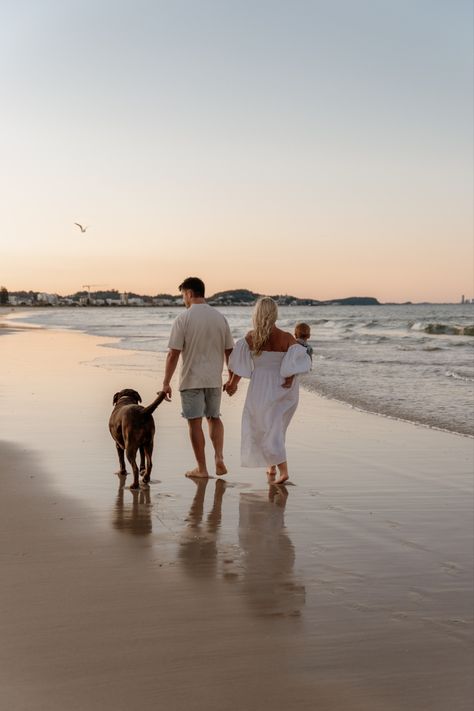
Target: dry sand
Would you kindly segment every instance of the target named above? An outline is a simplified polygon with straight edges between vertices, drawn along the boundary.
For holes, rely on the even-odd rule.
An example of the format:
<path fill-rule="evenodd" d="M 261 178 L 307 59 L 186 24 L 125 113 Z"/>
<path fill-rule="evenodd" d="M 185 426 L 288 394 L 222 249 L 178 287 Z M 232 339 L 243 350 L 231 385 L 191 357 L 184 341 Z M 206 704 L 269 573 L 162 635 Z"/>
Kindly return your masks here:
<path fill-rule="evenodd" d="M 181 475 L 193 463 L 177 397 L 158 409 L 155 467 L 150 488 L 133 493 L 116 476 L 116 451 L 106 428 L 114 392 L 127 386 L 140 390 L 145 403 L 151 401 L 161 381 L 163 357 L 100 348 L 105 339 L 48 330 L 21 330 L 0 336 L 1 530 L 0 675 L 1 707 L 11 711 L 196 710 L 440 711 L 472 709 L 472 490 L 473 440 L 361 413 L 305 392 L 287 438 L 291 480 L 287 496 L 268 488 L 263 472 L 239 468 L 239 419 L 245 390 L 223 404 L 229 477 L 198 485 Z"/>

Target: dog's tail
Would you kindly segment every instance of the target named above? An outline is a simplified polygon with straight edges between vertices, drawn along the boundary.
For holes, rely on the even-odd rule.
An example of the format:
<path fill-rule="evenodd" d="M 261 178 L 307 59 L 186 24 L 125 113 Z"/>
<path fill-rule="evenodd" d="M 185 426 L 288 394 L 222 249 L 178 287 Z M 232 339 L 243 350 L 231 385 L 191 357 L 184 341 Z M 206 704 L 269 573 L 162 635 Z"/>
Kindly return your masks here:
<path fill-rule="evenodd" d="M 143 408 L 142 413 L 142 414 L 149 415 L 147 414 L 152 414 L 165 398 L 166 394 L 163 392 L 159 392 L 157 398 L 149 405 Z"/>

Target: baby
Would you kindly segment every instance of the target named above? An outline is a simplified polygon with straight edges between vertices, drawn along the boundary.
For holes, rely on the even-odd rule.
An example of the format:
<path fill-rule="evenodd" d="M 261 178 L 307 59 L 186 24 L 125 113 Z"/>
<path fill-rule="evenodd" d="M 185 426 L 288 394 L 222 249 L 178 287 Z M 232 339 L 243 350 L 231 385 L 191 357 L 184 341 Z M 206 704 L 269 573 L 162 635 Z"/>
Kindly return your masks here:
<path fill-rule="evenodd" d="M 311 330 L 309 325 L 301 322 L 296 325 L 294 334 L 296 339 L 299 344 L 304 346 L 312 361 L 313 349 L 307 342 L 311 335 Z M 289 389 L 292 385 L 295 376 L 286 377 L 282 386 Z"/>
<path fill-rule="evenodd" d="M 313 352 L 313 348 L 307 343 L 311 336 L 311 330 L 309 325 L 303 322 L 298 322 L 295 327 L 295 331 L 294 335 L 297 342 L 306 348 L 308 354 L 312 360 Z"/>

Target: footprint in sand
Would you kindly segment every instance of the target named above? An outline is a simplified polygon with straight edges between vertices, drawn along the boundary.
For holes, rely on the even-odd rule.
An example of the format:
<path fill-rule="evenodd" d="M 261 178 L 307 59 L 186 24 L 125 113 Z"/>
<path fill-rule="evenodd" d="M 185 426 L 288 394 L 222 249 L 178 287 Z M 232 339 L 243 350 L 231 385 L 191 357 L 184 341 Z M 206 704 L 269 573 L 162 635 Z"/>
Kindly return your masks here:
<path fill-rule="evenodd" d="M 415 602 L 421 604 L 425 604 L 430 598 L 428 595 L 423 593 L 416 590 L 413 590 L 409 591 L 408 596 Z"/>
<path fill-rule="evenodd" d="M 441 570 L 446 573 L 455 575 L 459 574 L 462 570 L 456 563 L 450 561 L 446 561 L 441 564 Z"/>
<path fill-rule="evenodd" d="M 409 617 L 408 613 L 401 611 L 397 611 L 399 612 L 394 612 L 390 618 L 396 621 L 406 621 Z"/>
<path fill-rule="evenodd" d="M 430 553 L 434 552 L 433 551 L 426 547 L 409 540 L 400 539 L 399 542 L 402 545 L 413 550 Z"/>
<path fill-rule="evenodd" d="M 471 636 L 470 625 L 464 620 L 454 618 L 448 619 L 434 620 L 430 618 L 422 618 L 422 622 L 433 629 L 459 641 L 471 643 Z"/>

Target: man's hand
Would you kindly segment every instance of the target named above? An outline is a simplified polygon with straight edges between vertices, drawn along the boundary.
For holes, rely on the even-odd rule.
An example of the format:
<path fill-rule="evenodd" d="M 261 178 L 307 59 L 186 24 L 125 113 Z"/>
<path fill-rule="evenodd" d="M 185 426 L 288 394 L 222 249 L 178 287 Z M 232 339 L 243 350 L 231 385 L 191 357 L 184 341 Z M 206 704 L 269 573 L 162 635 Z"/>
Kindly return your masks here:
<path fill-rule="evenodd" d="M 162 391 L 165 393 L 167 402 L 171 400 L 172 392 L 170 382 L 175 371 L 180 355 L 180 351 L 175 349 L 170 349 L 167 355 L 166 361 L 164 378 L 162 387 Z"/>

